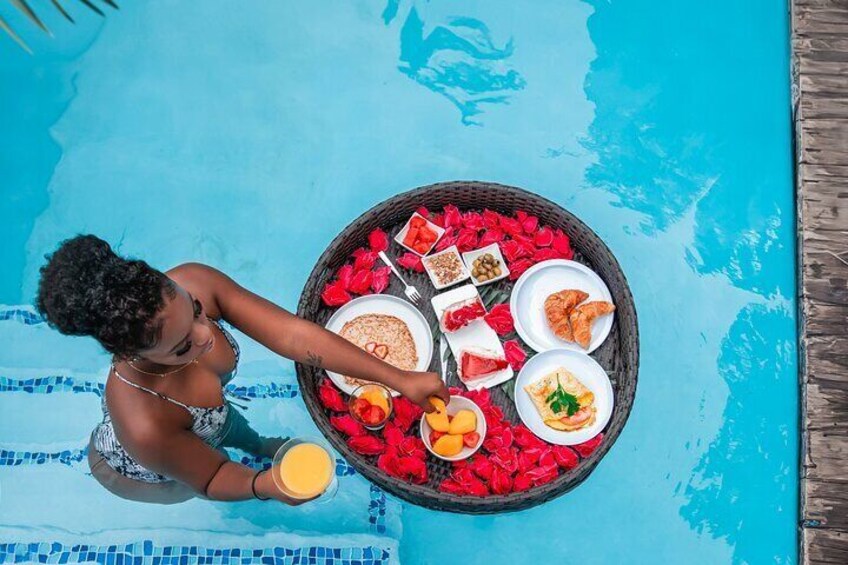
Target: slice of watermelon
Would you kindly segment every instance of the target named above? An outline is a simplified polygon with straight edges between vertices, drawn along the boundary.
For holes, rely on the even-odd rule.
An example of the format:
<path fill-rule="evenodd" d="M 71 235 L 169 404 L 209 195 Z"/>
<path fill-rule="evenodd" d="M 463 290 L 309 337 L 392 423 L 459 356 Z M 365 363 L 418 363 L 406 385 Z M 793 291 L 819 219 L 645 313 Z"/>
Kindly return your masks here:
<path fill-rule="evenodd" d="M 467 382 L 483 378 L 502 370 L 508 366 L 507 360 L 494 352 L 486 350 L 474 351 L 468 350 L 464 350 L 461 355 L 460 372 L 460 377 L 463 382 Z"/>
<path fill-rule="evenodd" d="M 486 310 L 481 301 L 475 298 L 470 301 L 465 301 L 452 305 L 445 310 L 442 317 L 442 327 L 445 332 L 454 332 L 464 327 L 473 321 L 481 318 L 487 314 Z"/>

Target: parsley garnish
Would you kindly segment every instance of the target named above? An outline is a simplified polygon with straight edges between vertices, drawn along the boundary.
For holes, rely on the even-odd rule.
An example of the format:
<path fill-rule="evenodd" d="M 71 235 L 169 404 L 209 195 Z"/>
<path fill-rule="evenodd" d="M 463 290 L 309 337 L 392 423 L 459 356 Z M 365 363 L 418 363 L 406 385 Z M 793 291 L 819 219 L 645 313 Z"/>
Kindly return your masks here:
<path fill-rule="evenodd" d="M 565 391 L 560 383 L 559 376 L 557 376 L 557 389 L 546 398 L 546 402 L 555 414 L 565 411 L 569 417 L 573 415 L 581 409 L 577 397 Z"/>

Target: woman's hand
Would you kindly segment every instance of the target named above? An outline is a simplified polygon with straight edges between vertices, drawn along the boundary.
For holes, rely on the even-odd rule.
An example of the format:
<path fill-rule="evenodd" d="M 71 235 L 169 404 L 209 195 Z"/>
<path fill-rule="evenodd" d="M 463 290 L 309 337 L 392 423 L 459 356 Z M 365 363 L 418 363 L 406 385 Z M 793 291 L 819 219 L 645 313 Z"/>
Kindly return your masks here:
<path fill-rule="evenodd" d="M 450 398 L 450 393 L 439 375 L 434 372 L 424 372 L 404 371 L 402 375 L 398 377 L 398 384 L 397 389 L 402 395 L 418 405 L 427 412 L 431 412 L 435 409 L 429 401 L 430 396 L 436 396 L 442 399 L 447 404 Z"/>

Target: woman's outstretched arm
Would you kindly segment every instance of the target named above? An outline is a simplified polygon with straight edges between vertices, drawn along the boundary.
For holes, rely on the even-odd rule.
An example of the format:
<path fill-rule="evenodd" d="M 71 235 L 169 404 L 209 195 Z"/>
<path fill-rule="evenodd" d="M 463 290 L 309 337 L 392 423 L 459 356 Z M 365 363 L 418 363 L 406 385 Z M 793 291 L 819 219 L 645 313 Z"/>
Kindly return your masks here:
<path fill-rule="evenodd" d="M 221 316 L 240 330 L 276 353 L 299 362 L 354 377 L 382 383 L 396 390 L 429 412 L 433 409 L 427 398 L 434 395 L 449 401 L 449 394 L 440 376 L 432 372 L 403 371 L 371 355 L 337 335 L 309 321 L 300 318 L 267 300 L 245 289 L 216 269 L 201 264 L 188 264 L 178 268 L 181 276 L 194 278 L 206 288 L 210 288 Z"/>

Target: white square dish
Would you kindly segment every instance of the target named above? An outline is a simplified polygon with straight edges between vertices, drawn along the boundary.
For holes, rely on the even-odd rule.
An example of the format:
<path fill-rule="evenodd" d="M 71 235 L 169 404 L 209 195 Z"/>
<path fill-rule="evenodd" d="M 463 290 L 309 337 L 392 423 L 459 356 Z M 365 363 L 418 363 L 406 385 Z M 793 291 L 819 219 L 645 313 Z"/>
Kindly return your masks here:
<path fill-rule="evenodd" d="M 498 244 L 499 243 L 493 243 L 485 247 L 463 253 L 462 257 L 466 267 L 469 272 L 472 283 L 476 286 L 482 286 L 506 278 L 510 273 Z M 501 275 L 497 277 L 480 282 L 473 276 L 473 261 L 489 252 L 496 260 L 500 261 Z"/>

